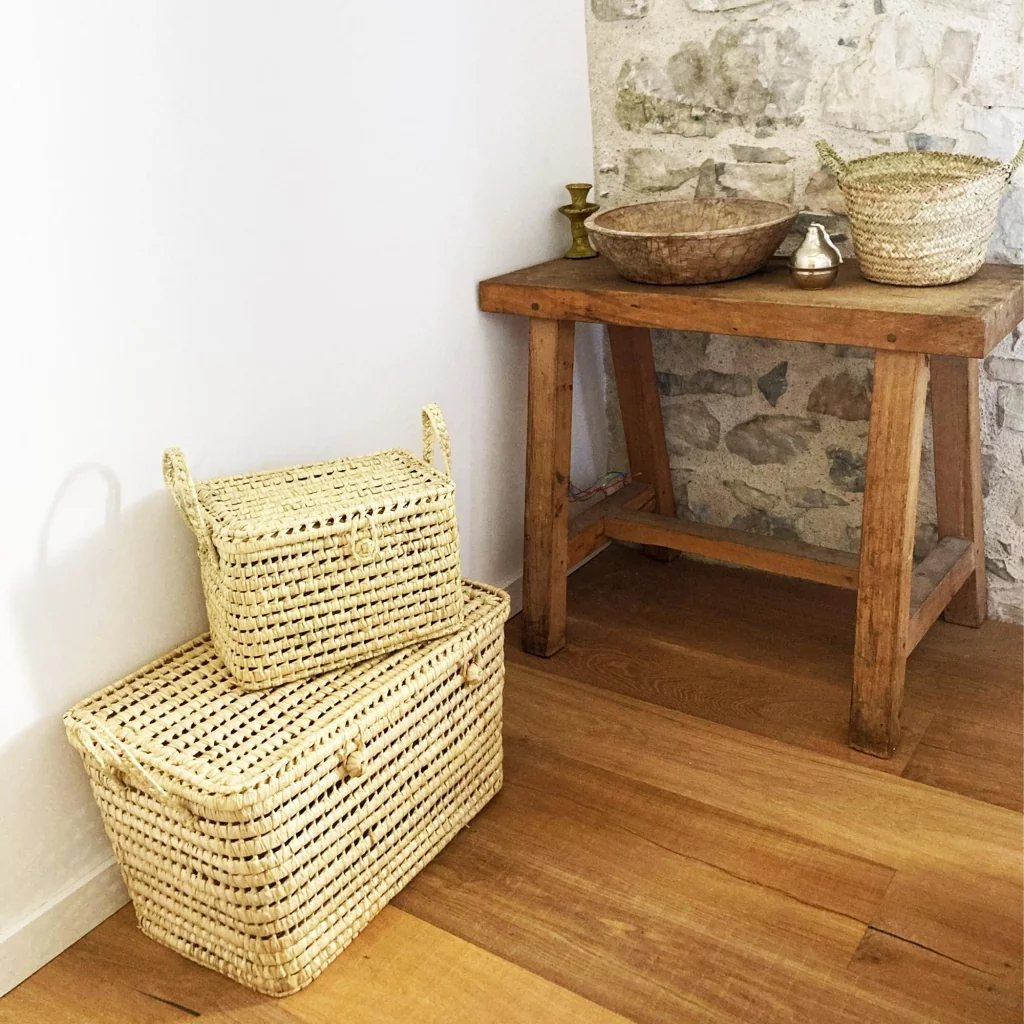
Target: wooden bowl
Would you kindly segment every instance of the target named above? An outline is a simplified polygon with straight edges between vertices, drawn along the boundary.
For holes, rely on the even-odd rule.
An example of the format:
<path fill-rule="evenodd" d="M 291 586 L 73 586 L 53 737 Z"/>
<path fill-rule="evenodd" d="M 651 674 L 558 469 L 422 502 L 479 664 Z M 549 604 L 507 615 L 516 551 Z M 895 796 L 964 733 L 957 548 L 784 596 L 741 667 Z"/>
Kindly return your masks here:
<path fill-rule="evenodd" d="M 627 279 L 648 284 L 694 284 L 724 281 L 754 273 L 762 268 L 788 234 L 799 211 L 784 204 L 760 200 L 723 198 L 706 200 L 652 202 L 601 210 L 585 222 L 595 248 Z"/>

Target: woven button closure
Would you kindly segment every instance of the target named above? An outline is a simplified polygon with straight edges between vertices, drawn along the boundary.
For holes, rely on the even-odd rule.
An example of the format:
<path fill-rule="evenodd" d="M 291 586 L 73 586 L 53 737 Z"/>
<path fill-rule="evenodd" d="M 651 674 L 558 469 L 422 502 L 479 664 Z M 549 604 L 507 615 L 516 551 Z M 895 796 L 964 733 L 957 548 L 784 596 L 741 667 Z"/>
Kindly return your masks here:
<path fill-rule="evenodd" d="M 362 757 L 358 750 L 353 750 L 346 754 L 341 763 L 341 768 L 346 777 L 361 777 L 364 772 L 364 767 Z"/>

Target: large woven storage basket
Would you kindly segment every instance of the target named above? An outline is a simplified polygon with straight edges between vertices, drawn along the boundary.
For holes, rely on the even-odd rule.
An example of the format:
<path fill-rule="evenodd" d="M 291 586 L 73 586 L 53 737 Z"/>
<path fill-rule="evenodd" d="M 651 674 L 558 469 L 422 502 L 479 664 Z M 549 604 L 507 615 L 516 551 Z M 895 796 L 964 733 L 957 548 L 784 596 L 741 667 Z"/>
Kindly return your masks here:
<path fill-rule="evenodd" d="M 164 479 L 181 513 L 196 534 L 213 644 L 240 687 L 258 689 L 304 679 L 406 645 L 451 632 L 462 622 L 461 575 L 449 436 L 437 406 L 423 409 L 424 458 L 399 450 L 281 470 L 193 482 L 181 450 L 169 449 L 164 456 Z M 431 466 L 435 441 L 442 448 L 445 472 Z"/>
<path fill-rule="evenodd" d="M 997 218 L 1001 196 L 1013 174 L 1024 161 L 1024 145 L 1010 164 L 975 156 L 934 152 L 897 152 L 880 154 L 846 162 L 823 140 L 816 144 L 823 161 L 835 174 L 845 200 L 853 236 L 854 247 L 864 276 L 877 282 L 899 285 L 926 286 L 953 283 L 971 277 L 983 265 Z"/>
<path fill-rule="evenodd" d="M 299 990 L 315 978 L 370 920 L 474 815 L 500 787 L 502 779 L 501 704 L 504 673 L 503 632 L 509 598 L 498 590 L 466 582 L 466 622 L 458 634 L 401 650 L 318 679 L 251 694 L 237 689 L 206 635 L 71 708 L 64 718 L 70 742 L 80 751 L 143 932 L 183 954 L 265 994 L 280 996 Z"/>

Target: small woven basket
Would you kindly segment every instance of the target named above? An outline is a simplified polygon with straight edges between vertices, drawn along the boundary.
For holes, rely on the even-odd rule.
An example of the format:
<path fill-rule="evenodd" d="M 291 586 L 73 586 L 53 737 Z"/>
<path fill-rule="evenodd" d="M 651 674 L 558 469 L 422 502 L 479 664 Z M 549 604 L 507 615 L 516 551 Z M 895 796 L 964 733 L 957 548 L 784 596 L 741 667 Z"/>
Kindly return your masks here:
<path fill-rule="evenodd" d="M 70 743 L 80 752 L 140 925 L 146 934 L 187 957 L 268 995 L 283 996 L 307 986 L 409 880 L 445 846 L 502 785 L 503 626 L 509 611 L 508 597 L 498 589 L 465 582 L 466 623 L 459 632 L 308 681 L 258 693 L 241 693 L 205 635 L 74 706 L 63 718 Z"/>
<path fill-rule="evenodd" d="M 932 152 L 891 152 L 845 162 L 826 141 L 817 141 L 818 153 L 836 177 L 845 200 L 861 271 L 870 280 L 894 285 L 927 286 L 953 283 L 967 279 L 982 267 L 996 222 L 1001 196 L 1014 172 L 1024 163 L 1024 145 L 1009 165 L 977 156 Z"/>
<path fill-rule="evenodd" d="M 179 448 L 164 453 L 164 479 L 177 507 L 196 535 L 212 640 L 221 658 L 242 689 L 261 689 L 303 679 L 406 645 L 451 632 L 462 623 L 461 573 L 450 441 L 440 410 L 434 404 L 423 408 L 424 458 L 399 450 L 287 469 L 194 482 Z M 431 466 L 435 442 L 442 449 L 445 471 Z"/>

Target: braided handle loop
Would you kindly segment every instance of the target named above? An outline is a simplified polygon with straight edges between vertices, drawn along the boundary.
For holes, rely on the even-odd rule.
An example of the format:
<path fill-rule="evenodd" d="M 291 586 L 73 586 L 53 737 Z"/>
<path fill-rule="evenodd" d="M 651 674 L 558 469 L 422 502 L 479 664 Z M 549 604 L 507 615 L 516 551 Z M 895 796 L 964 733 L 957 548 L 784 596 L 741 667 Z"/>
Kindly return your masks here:
<path fill-rule="evenodd" d="M 1007 182 L 1009 183 L 1015 173 L 1024 163 L 1024 141 L 1017 153 L 1007 166 Z"/>
<path fill-rule="evenodd" d="M 167 488 L 179 512 L 191 528 L 196 536 L 201 553 L 207 556 L 215 553 L 211 532 L 198 497 L 193 479 L 191 475 L 183 452 L 177 448 L 168 448 L 163 455 L 163 477 Z"/>
<path fill-rule="evenodd" d="M 433 456 L 435 445 L 440 447 L 444 461 L 444 465 L 447 475 L 451 477 L 451 462 L 452 454 L 450 437 L 440 408 L 435 404 L 427 404 L 422 410 L 423 447 L 424 459 L 427 463 L 433 465 Z"/>
<path fill-rule="evenodd" d="M 822 160 L 825 164 L 835 175 L 838 181 L 841 181 L 846 175 L 848 171 L 848 165 L 838 154 L 832 146 L 824 140 L 818 140 L 815 145 L 818 152 Z"/>
<path fill-rule="evenodd" d="M 66 722 L 69 732 L 73 733 L 74 745 L 99 765 L 101 769 L 117 777 L 125 784 L 180 807 L 184 807 L 183 803 L 168 792 L 153 775 L 139 761 L 128 746 L 100 720 L 95 718 L 88 723 L 78 720 Z"/>

